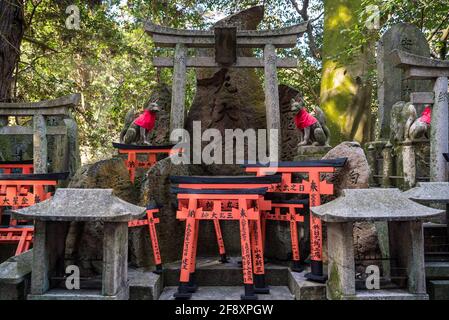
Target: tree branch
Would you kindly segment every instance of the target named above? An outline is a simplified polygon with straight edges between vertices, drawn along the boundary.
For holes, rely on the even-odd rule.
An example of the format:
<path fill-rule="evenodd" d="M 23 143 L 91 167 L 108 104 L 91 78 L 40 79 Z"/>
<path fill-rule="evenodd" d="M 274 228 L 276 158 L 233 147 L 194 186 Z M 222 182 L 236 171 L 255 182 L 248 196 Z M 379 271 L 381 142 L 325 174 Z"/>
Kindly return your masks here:
<path fill-rule="evenodd" d="M 42 3 L 42 0 L 39 0 L 36 5 L 35 5 L 33 1 L 31 1 L 33 7 L 32 12 L 31 11 L 30 17 L 26 26 L 24 26 L 28 29 L 31 25 L 33 19 L 38 6 Z"/>
<path fill-rule="evenodd" d="M 427 40 L 427 41 L 431 41 L 438 31 L 440 31 L 440 30 L 443 25 L 447 20 L 448 18 L 449 20 L 449 11 L 448 13 L 438 26 L 429 37 Z"/>
<path fill-rule="evenodd" d="M 60 53 L 57 50 L 51 47 L 45 43 L 38 40 L 25 35 L 23 38 L 23 40 L 27 41 L 36 45 L 37 45 L 43 49 L 52 51 L 56 53 Z"/>
<path fill-rule="evenodd" d="M 313 28 L 311 22 L 309 20 L 308 11 L 309 6 L 310 2 L 309 0 L 303 0 L 303 4 L 302 8 L 300 8 L 296 0 L 290 0 L 295 9 L 304 21 L 309 21 L 306 33 L 307 33 L 309 40 L 309 48 L 312 54 L 315 59 L 320 60 L 322 59 L 321 54 L 321 52 L 316 43 L 314 34 L 313 33 Z"/>

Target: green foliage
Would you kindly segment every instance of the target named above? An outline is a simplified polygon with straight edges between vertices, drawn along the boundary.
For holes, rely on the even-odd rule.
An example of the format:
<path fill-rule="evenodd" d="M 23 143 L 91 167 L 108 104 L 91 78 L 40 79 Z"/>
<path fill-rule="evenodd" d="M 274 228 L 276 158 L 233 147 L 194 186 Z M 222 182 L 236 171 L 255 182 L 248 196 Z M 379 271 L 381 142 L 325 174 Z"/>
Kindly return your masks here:
<path fill-rule="evenodd" d="M 355 50 L 359 50 L 366 44 L 378 40 L 383 33 L 393 25 L 399 23 L 408 23 L 413 24 L 422 30 L 428 39 L 435 56 L 439 55 L 439 48 L 442 45 L 440 37 L 444 29 L 449 27 L 449 4 L 447 0 L 362 0 L 361 8 L 357 13 L 358 21 L 354 28 L 340 31 L 343 33 L 347 33 L 352 43 L 357 44 L 347 49 L 345 53 L 350 57 Z M 371 14 L 366 8 L 371 5 L 378 6 L 380 17 L 380 30 L 369 30 L 365 24 Z"/>
<path fill-rule="evenodd" d="M 143 23 L 147 19 L 162 25 L 178 28 L 209 28 L 217 19 L 217 15 L 224 16 L 255 5 L 257 1 L 203 0 L 118 0 L 102 1 L 59 0 L 25 1 L 25 15 L 28 23 L 21 49 L 21 57 L 17 72 L 17 85 L 15 101 L 35 101 L 53 98 L 75 92 L 83 92 L 85 103 L 73 112 L 79 125 L 80 142 L 83 147 L 84 162 L 106 156 L 112 151 L 110 147 L 112 141 L 117 140 L 126 112 L 131 108 L 140 109 L 157 83 L 171 83 L 172 71 L 168 69 L 156 70 L 151 63 L 153 56 L 172 56 L 172 49 L 155 49 L 150 37 L 143 32 Z M 319 100 L 320 63 L 311 59 L 306 43 L 302 42 L 296 49 L 281 51 L 282 55 L 299 57 L 301 61 L 300 67 L 292 71 L 281 70 L 279 80 L 299 89 L 310 104 L 317 105 Z M 265 3 L 266 12 L 262 28 L 274 28 L 299 23 L 301 19 L 289 0 L 270 0 Z M 64 23 L 69 15 L 64 10 L 73 3 L 79 7 L 81 21 L 80 30 L 69 30 Z M 189 70 L 187 85 L 187 107 L 194 97 L 196 83 L 193 70 Z M 316 43 L 322 42 L 320 21 L 316 21 Z M 323 8 L 316 0 L 310 9 L 317 12 Z"/>
<path fill-rule="evenodd" d="M 303 18 L 296 9 L 292 0 L 100 0 L 24 0 L 27 26 L 21 48 L 21 56 L 17 71 L 17 84 L 14 98 L 18 101 L 34 101 L 52 98 L 75 92 L 82 92 L 84 96 L 84 105 L 75 110 L 74 115 L 80 127 L 80 137 L 85 161 L 106 156 L 110 150 L 111 141 L 117 140 L 126 112 L 131 108 L 140 109 L 157 83 L 171 83 L 172 73 L 170 69 L 156 70 L 151 63 L 153 56 L 172 56 L 172 49 L 155 49 L 150 37 L 143 32 L 143 23 L 147 19 L 162 25 L 178 28 L 205 29 L 209 27 L 218 19 L 258 4 L 265 4 L 265 14 L 261 27 L 271 29 L 301 23 Z M 362 0 L 364 5 L 374 2 L 380 6 L 382 27 L 381 32 L 367 33 L 363 23 L 356 24 L 355 29 L 341 31 L 347 34 L 353 46 L 346 48 L 346 54 L 351 57 L 351 50 L 359 50 L 365 44 L 378 38 L 383 30 L 394 23 L 404 21 L 418 24 L 430 38 L 434 29 L 447 26 L 443 19 L 448 12 L 447 0 Z M 298 69 L 279 71 L 279 81 L 300 90 L 309 106 L 320 104 L 321 60 L 311 55 L 309 34 L 299 40 L 297 48 L 278 50 L 280 55 L 299 58 Z M 310 0 L 308 14 L 313 26 L 312 34 L 315 46 L 320 50 L 323 43 L 323 0 Z M 64 10 L 73 3 L 80 8 L 81 30 L 70 30 L 64 25 L 68 15 Z M 189 106 L 195 93 L 195 78 L 193 70 L 189 70 L 187 86 L 187 106 Z M 441 32 L 437 31 L 430 41 L 435 52 L 444 47 L 439 38 Z M 297 0 L 298 7 L 302 9 L 303 1 Z M 362 22 L 364 12 L 357 12 Z M 263 79 L 263 71 L 257 73 Z"/>
<path fill-rule="evenodd" d="M 156 21 L 163 20 L 166 24 L 179 27 L 199 20 L 197 15 L 185 13 L 177 0 L 172 2 L 134 1 L 127 6 L 119 6 L 120 1 L 110 1 L 109 5 L 92 6 L 84 1 L 60 1 L 44 0 L 35 7 L 31 1 L 27 2 L 26 9 L 27 18 L 30 22 L 21 49 L 21 59 L 18 71 L 18 87 L 15 100 L 24 101 L 34 101 L 53 98 L 75 92 L 82 92 L 84 96 L 84 104 L 73 113 L 80 127 L 80 140 L 86 159 L 101 157 L 111 151 L 111 142 L 117 139 L 126 112 L 131 108 L 140 109 L 148 98 L 153 87 L 159 82 L 171 82 L 171 70 L 162 70 L 158 73 L 150 62 L 156 51 L 149 36 L 144 34 L 143 22 L 147 16 Z M 81 24 L 79 30 L 70 30 L 66 28 L 65 21 L 68 16 L 64 11 L 69 4 L 76 4 L 80 9 Z M 192 73 L 189 78 L 190 87 L 188 101 L 192 99 Z M 186 1 L 189 6 L 191 1 Z"/>

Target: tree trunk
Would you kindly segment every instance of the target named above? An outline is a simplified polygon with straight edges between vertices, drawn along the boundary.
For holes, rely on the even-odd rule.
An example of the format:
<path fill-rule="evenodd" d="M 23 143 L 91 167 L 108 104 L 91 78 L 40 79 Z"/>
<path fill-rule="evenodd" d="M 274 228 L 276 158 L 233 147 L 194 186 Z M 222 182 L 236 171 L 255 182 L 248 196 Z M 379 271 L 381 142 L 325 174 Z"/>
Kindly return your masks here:
<path fill-rule="evenodd" d="M 14 71 L 20 55 L 20 45 L 24 31 L 24 9 L 22 0 L 0 0 L 0 14 L 1 12 L 0 26 L 0 101 L 7 102 L 11 100 L 11 89 L 14 78 Z"/>
<path fill-rule="evenodd" d="M 355 141 L 364 142 L 371 139 L 371 106 L 372 86 L 368 78 L 368 73 L 373 66 L 374 56 L 374 43 L 349 57 L 347 55 L 339 56 L 349 48 L 356 45 L 346 33 L 340 33 L 345 29 L 353 29 L 358 22 L 358 12 L 361 8 L 361 2 L 357 0 L 324 0 L 325 11 L 324 22 L 323 57 L 323 71 L 320 98 L 322 108 L 327 115 L 328 125 L 331 131 L 331 143 L 336 144 L 343 141 Z"/>

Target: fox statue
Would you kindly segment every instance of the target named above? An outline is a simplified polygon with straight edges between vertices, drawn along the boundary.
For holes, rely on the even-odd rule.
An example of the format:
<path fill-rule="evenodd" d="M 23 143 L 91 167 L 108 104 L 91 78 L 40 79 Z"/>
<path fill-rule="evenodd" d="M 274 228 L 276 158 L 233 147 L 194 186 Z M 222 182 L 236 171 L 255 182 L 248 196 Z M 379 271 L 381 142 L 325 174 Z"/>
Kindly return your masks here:
<path fill-rule="evenodd" d="M 128 112 L 125 118 L 125 125 L 120 135 L 120 142 L 126 144 L 143 144 L 150 145 L 150 142 L 148 140 L 148 135 L 154 128 L 156 122 L 157 114 L 160 110 L 157 101 L 149 101 L 141 114 L 137 113 L 133 108 Z"/>
<path fill-rule="evenodd" d="M 330 132 L 326 124 L 326 119 L 323 111 L 318 107 L 314 107 L 315 115 L 314 116 L 307 112 L 304 102 L 300 96 L 295 97 L 297 98 L 291 100 L 291 111 L 297 112 L 294 119 L 296 127 L 301 132 L 299 146 L 313 145 L 314 146 L 328 146 L 330 139 Z"/>

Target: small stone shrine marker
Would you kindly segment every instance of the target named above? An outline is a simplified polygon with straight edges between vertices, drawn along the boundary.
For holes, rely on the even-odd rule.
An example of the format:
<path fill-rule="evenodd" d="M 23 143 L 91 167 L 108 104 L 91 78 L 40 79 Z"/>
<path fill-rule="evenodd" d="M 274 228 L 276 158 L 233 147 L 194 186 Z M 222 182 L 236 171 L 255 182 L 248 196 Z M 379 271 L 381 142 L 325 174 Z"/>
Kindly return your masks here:
<path fill-rule="evenodd" d="M 186 68 L 190 67 L 211 68 L 227 67 L 240 68 L 264 68 L 265 80 L 265 101 L 267 117 L 267 129 L 277 129 L 280 137 L 281 128 L 278 86 L 277 68 L 297 68 L 297 60 L 293 58 L 279 59 L 276 54 L 276 48 L 290 48 L 296 46 L 298 37 L 307 31 L 308 22 L 276 30 L 240 30 L 238 26 L 228 25 L 217 27 L 213 30 L 202 31 L 198 30 L 180 30 L 156 25 L 148 21 L 145 26 L 145 31 L 151 35 L 156 46 L 161 47 L 175 47 L 174 57 L 155 57 L 152 64 L 156 67 L 173 67 L 173 80 L 171 110 L 171 123 L 170 130 L 184 128 Z M 236 56 L 239 48 L 263 48 L 263 58 Z M 203 56 L 188 57 L 188 48 L 215 48 L 215 57 Z"/>
<path fill-rule="evenodd" d="M 429 91 L 432 87 L 429 81 L 418 81 L 404 78 L 404 71 L 395 67 L 394 61 L 390 57 L 391 51 L 397 49 L 425 57 L 430 57 L 430 50 L 426 38 L 419 28 L 414 25 L 405 23 L 401 23 L 393 26 L 383 35 L 378 44 L 377 55 L 378 83 L 379 110 L 378 112 L 380 140 L 390 138 L 390 117 L 392 106 L 399 101 L 410 101 L 410 93 L 415 92 Z"/>
<path fill-rule="evenodd" d="M 430 157 L 431 161 L 430 168 L 430 181 L 437 182 L 447 181 L 447 163 L 443 156 L 444 153 L 448 153 L 449 149 L 449 127 L 448 94 L 449 61 L 439 60 L 408 53 L 405 51 L 395 50 L 391 53 L 391 57 L 397 67 L 405 70 L 405 79 L 426 80 L 431 80 L 435 81 L 434 88 L 434 104 L 432 112 L 431 133 L 431 144 Z M 431 94 L 427 94 L 430 100 Z"/>
<path fill-rule="evenodd" d="M 340 198 L 318 207 L 312 207 L 310 211 L 327 223 L 328 255 L 329 262 L 328 269 L 327 295 L 329 299 L 429 299 L 426 290 L 424 256 L 424 242 L 422 220 L 439 215 L 442 211 L 424 206 L 410 200 L 398 189 L 345 189 Z M 362 221 L 387 221 L 389 225 L 389 246 L 391 270 L 391 277 L 402 277 L 401 271 L 406 270 L 407 288 L 389 289 L 376 288 L 376 290 L 356 290 L 356 280 L 353 235 L 353 223 Z"/>
<path fill-rule="evenodd" d="M 128 221 L 137 219 L 143 216 L 146 208 L 133 205 L 114 196 L 111 189 L 63 189 L 59 188 L 51 199 L 27 208 L 13 211 L 14 219 L 30 219 L 35 220 L 35 234 L 33 250 L 31 289 L 28 299 L 37 300 L 55 300 L 71 299 L 96 300 L 100 299 L 113 300 L 129 299 L 129 289 L 127 275 L 128 251 Z M 103 253 L 102 290 L 89 289 L 71 290 L 60 288 L 52 288 L 50 283 L 65 275 L 64 264 L 64 231 L 70 222 L 81 222 L 79 221 L 90 222 L 99 221 L 104 223 Z"/>

